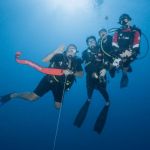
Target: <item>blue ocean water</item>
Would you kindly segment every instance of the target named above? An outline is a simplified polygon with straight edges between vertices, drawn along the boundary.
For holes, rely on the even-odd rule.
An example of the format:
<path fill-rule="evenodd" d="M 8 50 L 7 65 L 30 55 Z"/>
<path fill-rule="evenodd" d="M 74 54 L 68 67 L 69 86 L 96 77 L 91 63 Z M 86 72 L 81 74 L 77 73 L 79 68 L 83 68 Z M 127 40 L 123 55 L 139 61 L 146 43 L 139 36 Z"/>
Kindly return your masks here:
<path fill-rule="evenodd" d="M 32 91 L 37 85 L 43 75 L 32 68 L 20 65 L 16 63 L 14 58 L 15 52 L 19 50 L 23 52 L 23 58 L 31 59 L 44 66 L 48 65 L 41 61 L 43 57 L 63 43 L 66 45 L 70 43 L 74 43 L 78 46 L 79 56 L 86 47 L 85 38 L 90 35 L 95 35 L 98 39 L 98 30 L 103 27 L 110 28 L 120 26 L 117 24 L 119 16 L 123 13 L 127 13 L 131 15 L 133 24 L 136 24 L 147 36 L 150 40 L 150 32 L 149 28 L 150 24 L 150 2 L 146 0 L 121 0 L 123 1 L 115 0 L 112 1 L 106 0 L 33 0 L 1 0 L 0 3 L 0 95 L 15 91 L 19 92 L 26 91 Z M 74 126 L 73 122 L 79 110 L 84 103 L 86 99 L 85 77 L 77 79 L 77 81 L 69 92 L 65 94 L 64 102 L 61 115 L 55 150 L 81 150 L 85 149 L 90 150 L 129 150 L 133 149 L 140 150 L 150 150 L 150 97 L 149 93 L 150 81 L 150 72 L 149 68 L 150 64 L 150 56 L 148 55 L 145 59 L 137 61 L 133 63 L 133 71 L 129 76 L 129 86 L 124 89 L 119 89 L 119 83 L 121 75 L 119 72 L 114 80 L 109 77 L 108 91 L 110 95 L 111 103 L 108 113 L 107 119 L 103 130 L 100 135 L 93 131 L 94 124 L 100 112 L 104 106 L 104 101 L 101 95 L 95 91 L 92 102 L 89 109 L 88 114 L 82 127 L 79 129 Z M 58 115 L 58 110 L 55 109 L 52 94 L 49 93 L 37 101 L 32 103 L 18 99 L 13 100 L 4 106 L 0 108 L 0 150 L 53 150 L 53 145 Z M 147 47 L 146 41 L 142 37 L 141 48 L 141 55 L 145 54 Z"/>

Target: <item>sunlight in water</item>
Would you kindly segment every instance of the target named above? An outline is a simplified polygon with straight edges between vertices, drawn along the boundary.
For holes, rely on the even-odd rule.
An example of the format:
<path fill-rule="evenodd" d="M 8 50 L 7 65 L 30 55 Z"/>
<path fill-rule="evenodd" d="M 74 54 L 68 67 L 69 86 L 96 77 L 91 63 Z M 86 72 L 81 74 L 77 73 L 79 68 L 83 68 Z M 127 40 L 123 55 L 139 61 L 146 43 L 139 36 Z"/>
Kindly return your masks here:
<path fill-rule="evenodd" d="M 73 14 L 84 11 L 84 12 L 88 11 L 89 7 L 90 9 L 92 5 L 92 0 L 49 0 L 49 3 L 53 9 L 58 11 L 62 11 L 66 13 Z"/>

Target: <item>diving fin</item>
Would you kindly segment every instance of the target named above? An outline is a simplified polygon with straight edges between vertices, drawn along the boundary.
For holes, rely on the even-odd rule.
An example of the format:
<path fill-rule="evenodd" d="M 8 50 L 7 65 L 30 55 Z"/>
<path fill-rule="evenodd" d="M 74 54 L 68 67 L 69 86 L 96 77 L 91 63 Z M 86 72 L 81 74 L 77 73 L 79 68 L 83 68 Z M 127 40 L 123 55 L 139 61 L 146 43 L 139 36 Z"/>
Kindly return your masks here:
<path fill-rule="evenodd" d="M 128 86 L 128 76 L 126 75 L 122 75 L 122 77 L 120 83 L 120 88 L 123 88 Z"/>
<path fill-rule="evenodd" d="M 11 94 L 13 93 L 8 93 L 10 94 L 7 94 L 3 96 L 0 97 L 0 106 L 4 105 L 6 103 L 11 100 Z"/>
<path fill-rule="evenodd" d="M 108 112 L 109 108 L 109 106 L 105 105 L 99 115 L 95 123 L 94 127 L 94 131 L 98 133 L 99 135 L 103 130 L 104 126 L 106 122 Z"/>
<path fill-rule="evenodd" d="M 84 121 L 87 115 L 87 114 L 89 107 L 90 102 L 88 101 L 86 101 L 83 106 L 82 106 L 75 119 L 74 124 L 76 127 L 80 128 Z"/>

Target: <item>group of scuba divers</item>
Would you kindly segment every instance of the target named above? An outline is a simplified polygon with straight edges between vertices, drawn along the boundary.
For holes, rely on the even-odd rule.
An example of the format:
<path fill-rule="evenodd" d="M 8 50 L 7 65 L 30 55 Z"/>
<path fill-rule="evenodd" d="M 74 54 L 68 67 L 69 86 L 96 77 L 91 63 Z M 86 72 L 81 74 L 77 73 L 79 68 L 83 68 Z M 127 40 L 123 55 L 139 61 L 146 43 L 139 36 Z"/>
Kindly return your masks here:
<path fill-rule="evenodd" d="M 83 77 L 83 71 L 82 64 L 84 64 L 86 75 L 86 80 L 87 98 L 86 105 L 89 105 L 91 101 L 93 92 L 94 90 L 98 90 L 104 98 L 106 107 L 109 107 L 110 101 L 106 86 L 107 84 L 106 74 L 108 70 L 111 77 L 114 78 L 117 70 L 122 70 L 122 75 L 120 83 L 120 88 L 127 87 L 128 83 L 128 73 L 132 72 L 131 63 L 136 60 L 138 54 L 140 49 L 140 38 L 141 34 L 139 28 L 130 25 L 131 21 L 131 17 L 127 14 L 122 14 L 119 19 L 119 23 L 121 27 L 115 30 L 114 34 L 112 36 L 108 34 L 107 30 L 103 28 L 98 32 L 100 37 L 98 41 L 97 41 L 95 36 L 90 36 L 86 38 L 87 49 L 82 52 L 82 58 L 77 57 L 77 46 L 73 44 L 68 45 L 65 51 L 64 46 L 61 46 L 57 49 L 51 53 L 46 56 L 43 61 L 49 63 L 49 68 L 56 68 L 64 70 L 64 74 L 60 76 L 50 75 L 45 75 L 40 82 L 33 92 L 27 92 L 19 93 L 13 92 L 0 97 L 0 104 L 2 105 L 9 101 L 13 99 L 18 98 L 24 99 L 30 101 L 34 101 L 38 99 L 51 90 L 54 97 L 55 105 L 56 108 L 61 108 L 64 94 L 68 89 L 70 89 L 74 82 L 76 77 Z M 85 115 L 81 109 L 75 120 L 75 124 L 79 121 L 82 114 L 84 119 Z M 81 126 L 81 122 L 77 125 L 77 126 Z"/>

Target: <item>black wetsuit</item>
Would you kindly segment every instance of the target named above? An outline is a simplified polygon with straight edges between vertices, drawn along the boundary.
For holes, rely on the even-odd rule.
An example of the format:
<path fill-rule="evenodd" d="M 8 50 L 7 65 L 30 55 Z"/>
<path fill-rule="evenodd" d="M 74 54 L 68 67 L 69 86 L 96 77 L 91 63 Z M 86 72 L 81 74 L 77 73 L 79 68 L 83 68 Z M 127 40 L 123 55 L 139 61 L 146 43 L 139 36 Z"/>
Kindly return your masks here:
<path fill-rule="evenodd" d="M 106 89 L 106 76 L 103 78 L 101 78 L 99 74 L 100 70 L 104 69 L 105 67 L 105 65 L 103 61 L 103 55 L 101 51 L 99 51 L 99 47 L 96 47 L 96 48 L 92 50 L 91 49 L 87 49 L 82 53 L 82 57 L 84 64 L 85 62 L 86 79 L 86 84 L 88 99 L 91 99 L 92 97 L 92 96 L 94 89 L 97 89 L 103 96 L 105 100 L 105 101 L 109 101 L 109 96 Z M 96 73 L 98 76 L 98 78 L 94 78 L 93 75 L 93 73 Z"/>
<path fill-rule="evenodd" d="M 63 97 L 63 92 L 64 90 L 68 90 L 72 85 L 75 80 L 75 76 L 73 75 L 68 75 L 66 78 L 65 75 L 61 76 L 57 76 L 48 75 L 44 76 L 34 91 L 34 93 L 41 97 L 42 96 L 47 93 L 47 92 L 51 90 L 53 94 L 55 102 L 61 102 Z M 69 63 L 68 58 L 64 55 L 66 54 L 57 54 L 50 60 L 50 64 L 49 67 L 52 68 L 64 69 L 68 69 L 74 72 L 82 71 L 83 70 L 81 64 L 81 59 L 77 58 L 78 57 L 71 58 L 71 62 L 70 66 Z"/>
<path fill-rule="evenodd" d="M 125 58 L 125 60 L 122 64 L 122 67 L 129 67 L 130 69 L 130 63 L 135 60 L 138 54 L 139 54 L 140 48 L 140 31 L 141 33 L 140 29 L 139 29 L 134 26 L 132 28 L 131 26 L 127 28 L 119 28 L 115 33 L 113 37 L 112 45 L 113 45 L 114 50 L 118 56 L 123 52 L 126 50 L 130 50 L 132 52 L 132 56 L 128 58 Z"/>

